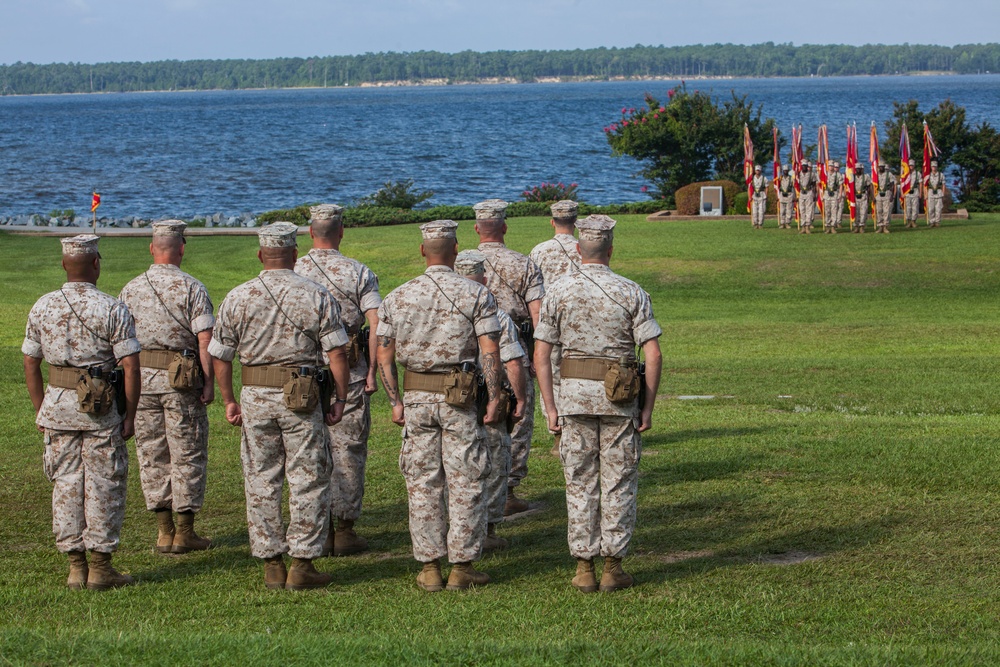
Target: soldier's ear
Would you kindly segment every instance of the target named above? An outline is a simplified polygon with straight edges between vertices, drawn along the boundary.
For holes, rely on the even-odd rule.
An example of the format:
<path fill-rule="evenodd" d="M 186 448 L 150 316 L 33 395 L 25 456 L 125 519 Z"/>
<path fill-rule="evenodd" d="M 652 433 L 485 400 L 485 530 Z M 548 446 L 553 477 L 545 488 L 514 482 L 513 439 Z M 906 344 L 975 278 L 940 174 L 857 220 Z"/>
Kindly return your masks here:
<path fill-rule="evenodd" d="M 613 244 L 609 246 L 607 254 L 608 260 L 610 260 L 613 254 L 614 248 Z"/>
<path fill-rule="evenodd" d="M 421 244 L 420 247 L 420 252 L 422 257 L 426 257 L 426 254 L 424 244 Z"/>
<path fill-rule="evenodd" d="M 150 243 L 149 248 L 150 255 L 154 254 L 153 253 L 153 243 Z"/>
<path fill-rule="evenodd" d="M 262 250 L 259 249 L 257 255 L 258 260 L 263 264 L 263 261 Z"/>

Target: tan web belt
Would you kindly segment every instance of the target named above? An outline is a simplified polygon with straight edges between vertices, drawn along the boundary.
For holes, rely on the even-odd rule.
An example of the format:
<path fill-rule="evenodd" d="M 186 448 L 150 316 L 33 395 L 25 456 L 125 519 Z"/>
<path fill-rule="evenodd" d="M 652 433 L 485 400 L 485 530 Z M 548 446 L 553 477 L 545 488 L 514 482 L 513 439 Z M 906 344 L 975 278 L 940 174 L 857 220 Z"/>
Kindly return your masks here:
<path fill-rule="evenodd" d="M 445 379 L 451 372 L 420 373 L 415 371 L 405 370 L 404 375 L 403 387 L 404 391 L 423 391 L 439 393 L 445 393 Z"/>
<path fill-rule="evenodd" d="M 241 370 L 241 379 L 243 386 L 251 386 L 273 388 L 281 388 L 295 375 L 299 375 L 301 366 L 289 367 L 264 365 L 256 366 L 243 366 Z M 315 373 L 322 369 L 306 366 Z"/>
<path fill-rule="evenodd" d="M 85 368 L 54 366 L 50 366 L 48 384 L 52 387 L 66 389 L 75 389 L 81 377 L 88 374 L 88 370 Z"/>
<path fill-rule="evenodd" d="M 171 350 L 154 349 L 144 350 L 140 351 L 139 358 L 140 366 L 144 368 L 164 370 L 168 369 L 178 353 L 180 352 Z"/>
<path fill-rule="evenodd" d="M 580 379 L 600 381 L 604 381 L 608 371 L 613 365 L 618 364 L 618 360 L 604 358 L 590 357 L 588 358 L 564 358 L 560 365 L 560 378 L 565 379 Z"/>

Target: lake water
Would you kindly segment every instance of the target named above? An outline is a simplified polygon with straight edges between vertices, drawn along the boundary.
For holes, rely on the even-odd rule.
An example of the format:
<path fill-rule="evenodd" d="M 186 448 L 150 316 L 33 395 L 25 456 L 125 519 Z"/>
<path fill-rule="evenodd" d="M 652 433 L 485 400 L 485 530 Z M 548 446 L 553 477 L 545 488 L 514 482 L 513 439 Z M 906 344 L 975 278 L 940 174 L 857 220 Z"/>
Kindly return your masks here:
<path fill-rule="evenodd" d="M 489 197 L 517 200 L 524 189 L 545 181 L 578 182 L 581 199 L 595 204 L 644 200 L 634 160 L 612 157 L 602 129 L 620 117 L 621 107 L 640 107 L 645 91 L 664 99 L 674 81 L 293 90 L 12 97 L 0 97 L 0 215 L 44 213 L 56 208 L 88 211 L 92 189 L 102 192 L 101 215 L 156 217 L 265 211 L 315 201 L 348 203 L 377 189 L 385 180 L 415 179 L 417 188 L 435 190 L 435 204 L 470 204 Z M 867 152 L 866 127 L 875 119 L 881 132 L 895 101 L 918 100 L 926 110 L 948 97 L 966 108 L 970 123 L 986 121 L 1000 128 L 1000 75 L 973 76 L 721 80 L 688 82 L 688 87 L 727 97 L 731 90 L 764 106 L 764 115 L 774 117 L 787 137 L 793 123 L 803 123 L 806 143 L 814 143 L 818 125 L 828 123 L 832 155 L 844 154 L 846 123 L 857 122 L 864 156 Z"/>

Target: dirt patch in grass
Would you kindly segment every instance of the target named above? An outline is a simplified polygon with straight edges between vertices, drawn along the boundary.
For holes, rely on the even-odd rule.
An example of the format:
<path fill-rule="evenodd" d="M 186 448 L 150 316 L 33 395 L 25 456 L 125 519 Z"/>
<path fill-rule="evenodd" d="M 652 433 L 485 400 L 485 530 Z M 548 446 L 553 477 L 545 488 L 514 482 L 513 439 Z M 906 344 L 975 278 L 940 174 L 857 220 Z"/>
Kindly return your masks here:
<path fill-rule="evenodd" d="M 777 565 L 782 566 L 793 565 L 816 560 L 823 558 L 823 554 L 815 552 L 797 551 L 790 551 L 781 553 L 765 554 L 759 557 L 756 562 L 767 565 Z"/>
<path fill-rule="evenodd" d="M 711 558 L 715 556 L 714 552 L 710 550 L 697 550 L 693 551 L 680 551 L 656 555 L 656 559 L 660 562 L 667 564 L 674 564 L 697 559 Z"/>

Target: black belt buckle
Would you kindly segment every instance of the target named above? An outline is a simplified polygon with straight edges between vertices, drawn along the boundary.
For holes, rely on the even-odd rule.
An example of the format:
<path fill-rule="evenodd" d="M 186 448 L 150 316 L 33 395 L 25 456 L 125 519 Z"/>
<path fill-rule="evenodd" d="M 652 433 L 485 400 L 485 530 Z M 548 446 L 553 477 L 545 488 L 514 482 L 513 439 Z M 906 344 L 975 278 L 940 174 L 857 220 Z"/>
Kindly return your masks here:
<path fill-rule="evenodd" d="M 194 358 L 197 356 L 195 352 L 194 351 L 185 349 L 185 350 L 180 351 L 181 356 L 187 358 Z"/>
<path fill-rule="evenodd" d="M 92 378 L 101 379 L 103 376 L 103 368 L 100 366 L 92 366 L 87 368 L 87 374 Z"/>

